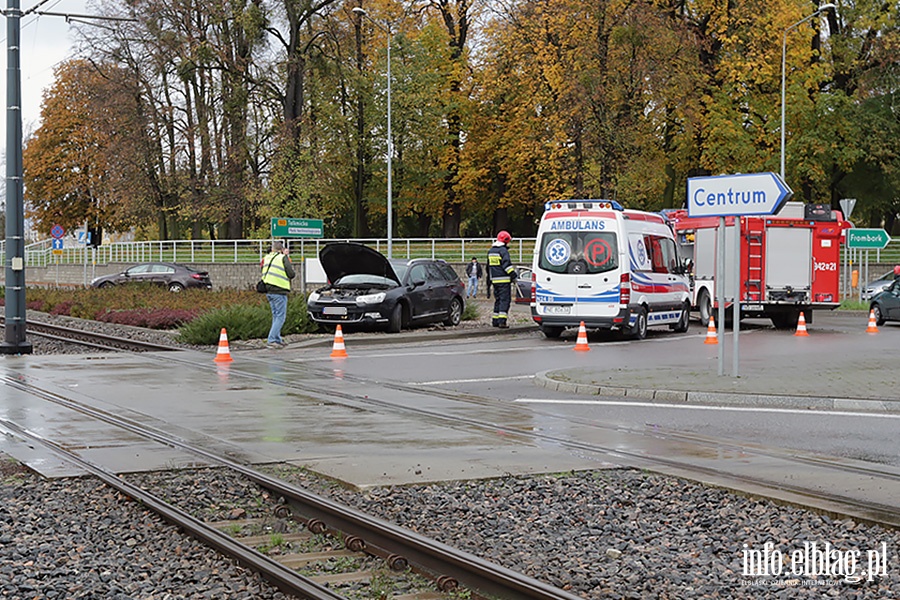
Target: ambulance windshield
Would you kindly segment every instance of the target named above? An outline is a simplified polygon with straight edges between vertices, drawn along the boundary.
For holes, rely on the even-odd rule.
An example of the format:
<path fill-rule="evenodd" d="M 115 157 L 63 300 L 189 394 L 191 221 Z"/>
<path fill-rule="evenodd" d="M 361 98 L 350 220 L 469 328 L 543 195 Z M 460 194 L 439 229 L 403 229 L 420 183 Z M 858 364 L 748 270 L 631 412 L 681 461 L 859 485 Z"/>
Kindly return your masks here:
<path fill-rule="evenodd" d="M 540 257 L 539 264 L 542 269 L 557 273 L 588 274 L 608 272 L 618 268 L 618 257 L 617 236 L 611 232 L 585 231 L 545 232 L 541 240 Z"/>

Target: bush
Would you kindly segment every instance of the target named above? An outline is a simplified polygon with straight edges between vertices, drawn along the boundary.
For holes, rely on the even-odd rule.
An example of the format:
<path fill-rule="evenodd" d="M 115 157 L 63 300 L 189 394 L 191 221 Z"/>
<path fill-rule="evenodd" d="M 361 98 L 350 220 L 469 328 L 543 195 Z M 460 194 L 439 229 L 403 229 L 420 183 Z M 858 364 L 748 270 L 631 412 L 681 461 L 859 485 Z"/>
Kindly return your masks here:
<path fill-rule="evenodd" d="M 218 343 L 222 327 L 226 328 L 229 340 L 241 340 L 266 338 L 271 325 L 271 311 L 267 301 L 253 305 L 234 305 L 207 312 L 199 316 L 179 329 L 179 341 L 189 344 L 207 345 Z M 317 332 L 318 326 L 308 318 L 305 298 L 299 295 L 289 296 L 286 320 L 282 330 L 282 335 Z"/>
<path fill-rule="evenodd" d="M 472 301 L 466 303 L 465 308 L 461 316 L 461 320 L 466 321 L 475 320 L 479 318 L 479 307 L 477 303 Z"/>

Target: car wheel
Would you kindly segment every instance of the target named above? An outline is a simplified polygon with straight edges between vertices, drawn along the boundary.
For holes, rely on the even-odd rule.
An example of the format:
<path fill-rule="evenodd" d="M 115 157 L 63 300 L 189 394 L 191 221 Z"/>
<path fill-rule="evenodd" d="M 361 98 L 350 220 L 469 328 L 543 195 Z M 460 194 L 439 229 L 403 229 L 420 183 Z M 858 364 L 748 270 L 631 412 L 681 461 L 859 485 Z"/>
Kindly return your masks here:
<path fill-rule="evenodd" d="M 113 287 L 114 283 L 107 281 L 107 282 L 100 283 L 98 287 L 102 289 L 107 289 Z"/>
<path fill-rule="evenodd" d="M 463 310 L 462 303 L 459 298 L 453 298 L 450 303 L 447 317 L 443 322 L 444 325 L 449 326 L 456 326 L 460 323 Z"/>
<path fill-rule="evenodd" d="M 168 284 L 168 291 L 170 292 L 177 293 L 183 291 L 184 287 L 183 285 L 177 282 L 172 282 Z"/>
<path fill-rule="evenodd" d="M 703 288 L 700 292 L 698 297 L 697 304 L 700 315 L 700 321 L 703 326 L 707 326 L 712 314 L 712 304 L 710 296 L 707 290 Z"/>
<path fill-rule="evenodd" d="M 683 306 L 681 316 L 677 324 L 678 325 L 673 326 L 673 332 L 683 333 L 688 331 L 689 327 L 690 305 L 686 301 Z"/>
<path fill-rule="evenodd" d="M 882 326 L 885 322 L 885 318 L 883 312 L 879 304 L 872 304 L 871 311 L 874 315 L 876 322 L 876 326 Z"/>
<path fill-rule="evenodd" d="M 555 339 L 559 338 L 565 327 L 555 326 L 541 325 L 541 331 L 546 338 L 551 339 Z"/>
<path fill-rule="evenodd" d="M 388 327 L 387 331 L 390 333 L 400 333 L 402 326 L 402 314 L 403 310 L 402 306 L 399 302 L 393 309 L 389 318 Z"/>
<path fill-rule="evenodd" d="M 635 322 L 628 332 L 628 337 L 635 340 L 641 340 L 646 338 L 648 325 L 647 317 L 648 319 L 647 309 L 642 306 L 637 314 Z"/>

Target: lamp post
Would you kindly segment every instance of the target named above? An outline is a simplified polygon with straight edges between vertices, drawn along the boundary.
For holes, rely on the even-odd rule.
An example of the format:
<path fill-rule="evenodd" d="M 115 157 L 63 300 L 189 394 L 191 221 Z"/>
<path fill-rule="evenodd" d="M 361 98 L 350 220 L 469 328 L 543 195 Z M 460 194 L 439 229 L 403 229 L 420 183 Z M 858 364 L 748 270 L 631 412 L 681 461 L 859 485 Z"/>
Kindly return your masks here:
<path fill-rule="evenodd" d="M 387 257 L 392 259 L 392 155 L 393 151 L 392 146 L 391 119 L 391 48 L 392 34 L 389 27 L 386 27 L 369 17 L 365 9 L 358 7 L 353 7 L 352 12 L 364 17 L 377 27 L 387 34 L 387 156 L 386 160 L 387 170 Z"/>
<path fill-rule="evenodd" d="M 816 11 L 786 28 L 783 34 L 781 71 L 781 110 L 780 171 L 781 179 L 784 180 L 785 176 L 785 114 L 786 80 L 785 74 L 786 66 L 786 43 L 787 35 L 791 30 L 826 10 L 836 8 L 835 4 L 829 3 L 819 7 Z"/>

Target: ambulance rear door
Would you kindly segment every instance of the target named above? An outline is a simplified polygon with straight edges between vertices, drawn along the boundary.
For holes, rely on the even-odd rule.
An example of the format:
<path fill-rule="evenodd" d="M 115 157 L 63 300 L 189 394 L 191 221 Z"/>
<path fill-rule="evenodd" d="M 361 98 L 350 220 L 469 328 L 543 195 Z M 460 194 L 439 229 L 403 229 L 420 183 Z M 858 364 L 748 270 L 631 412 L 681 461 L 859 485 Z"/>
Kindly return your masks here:
<path fill-rule="evenodd" d="M 542 315 L 569 316 L 576 319 L 596 317 L 614 317 L 619 311 L 620 271 L 620 241 L 616 219 L 582 219 L 574 220 L 572 226 L 544 230 L 539 240 L 535 273 L 535 293 L 537 312 Z"/>

